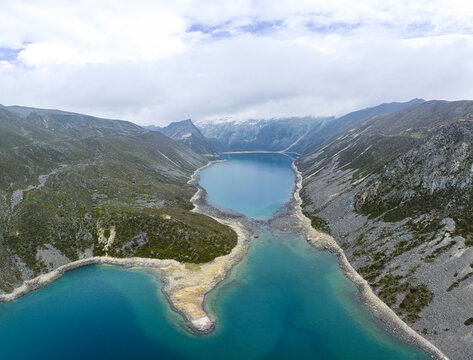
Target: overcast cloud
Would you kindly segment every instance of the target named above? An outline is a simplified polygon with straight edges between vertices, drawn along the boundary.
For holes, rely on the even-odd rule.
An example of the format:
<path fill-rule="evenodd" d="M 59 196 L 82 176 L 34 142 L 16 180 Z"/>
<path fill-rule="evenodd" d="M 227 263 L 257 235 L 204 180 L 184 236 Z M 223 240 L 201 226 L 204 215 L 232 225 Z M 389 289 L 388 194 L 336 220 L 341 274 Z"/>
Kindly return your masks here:
<path fill-rule="evenodd" d="M 316 116 L 337 115 L 383 102 L 405 101 L 418 96 L 427 99 L 473 99 L 473 2 L 433 0 L 425 1 L 372 1 L 368 0 L 214 1 L 145 1 L 40 0 L 1 2 L 0 7 L 0 103 L 61 109 L 130 120 L 140 124 L 163 124 L 187 118 L 202 120 L 227 118 L 238 119 L 312 115 Z"/>

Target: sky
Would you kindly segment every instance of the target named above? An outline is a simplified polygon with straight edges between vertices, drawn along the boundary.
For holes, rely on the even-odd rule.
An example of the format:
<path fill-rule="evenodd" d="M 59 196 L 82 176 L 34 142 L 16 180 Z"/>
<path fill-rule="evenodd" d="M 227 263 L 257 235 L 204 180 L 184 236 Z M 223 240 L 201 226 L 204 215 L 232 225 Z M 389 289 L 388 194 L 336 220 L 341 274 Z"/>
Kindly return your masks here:
<path fill-rule="evenodd" d="M 414 98 L 456 100 L 473 98 L 473 1 L 407 0 L 313 0 L 235 0 L 231 1 L 185 0 L 133 0 L 47 0 L 15 1 L 0 1 L 0 103 L 59 109 L 112 118 L 126 119 L 142 125 L 162 125 L 189 118 L 198 121 L 299 116 L 339 116 L 351 111 L 385 102 L 406 101 Z"/>

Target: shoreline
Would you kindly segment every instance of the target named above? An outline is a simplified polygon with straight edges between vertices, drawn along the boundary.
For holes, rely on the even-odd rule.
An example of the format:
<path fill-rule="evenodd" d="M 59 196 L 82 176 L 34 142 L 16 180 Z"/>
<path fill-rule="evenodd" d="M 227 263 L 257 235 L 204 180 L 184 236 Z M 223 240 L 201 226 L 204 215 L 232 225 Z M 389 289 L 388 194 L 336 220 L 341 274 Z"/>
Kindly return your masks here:
<path fill-rule="evenodd" d="M 173 259 L 158 259 L 134 257 L 128 258 L 117 258 L 104 256 L 90 257 L 71 262 L 46 273 L 25 281 L 10 293 L 0 294 L 0 302 L 11 302 L 25 295 L 48 285 L 61 278 L 66 272 L 90 265 L 114 265 L 126 268 L 143 268 L 147 270 L 151 270 L 156 278 L 163 283 L 162 290 L 171 308 L 182 316 L 191 329 L 198 334 L 206 334 L 212 332 L 217 322 L 205 310 L 205 295 L 226 278 L 231 269 L 244 258 L 247 253 L 251 236 L 249 228 L 242 223 L 249 220 L 243 215 L 234 215 L 213 207 L 206 202 L 206 191 L 198 185 L 200 171 L 210 166 L 214 163 L 226 160 L 215 160 L 195 170 L 188 183 L 197 187 L 197 191 L 190 200 L 194 206 L 193 212 L 197 212 L 210 217 L 223 224 L 229 226 L 237 233 L 238 239 L 237 244 L 229 254 L 218 257 L 207 263 L 198 264 L 186 263 L 181 263 Z"/>
<path fill-rule="evenodd" d="M 200 168 L 195 170 L 187 184 L 197 187 L 197 191 L 190 200 L 195 207 L 190 211 L 205 215 L 210 217 L 224 225 L 231 227 L 237 233 L 238 239 L 237 244 L 229 254 L 218 257 L 210 262 L 201 264 L 196 264 L 199 268 L 194 277 L 193 281 L 200 280 L 200 286 L 191 286 L 190 291 L 177 292 L 179 299 L 175 299 L 172 294 L 170 301 L 177 312 L 181 314 L 198 334 L 206 334 L 212 332 L 215 328 L 217 321 L 214 315 L 207 312 L 205 308 L 205 302 L 207 294 L 211 291 L 221 282 L 227 278 L 231 270 L 244 258 L 248 251 L 251 238 L 249 218 L 239 213 L 234 212 L 229 209 L 222 209 L 211 204 L 208 200 L 208 195 L 205 189 L 199 185 L 200 175 L 201 171 L 211 166 L 215 163 L 228 161 L 219 159 L 212 161 Z M 174 307 L 176 302 L 193 300 L 195 302 L 197 297 L 200 304 L 201 316 L 195 316 L 184 307 L 178 308 Z M 195 287 L 199 288 L 197 292 L 192 292 Z M 166 284 L 162 289 L 166 292 Z"/>
<path fill-rule="evenodd" d="M 270 151 L 260 150 L 256 150 L 254 151 L 242 151 L 224 152 L 220 153 L 223 154 L 285 154 L 283 155 L 293 154 L 300 155 L 299 153 L 295 152 L 280 150 L 282 151 Z"/>
<path fill-rule="evenodd" d="M 326 250 L 336 255 L 338 259 L 339 265 L 346 277 L 354 283 L 357 288 L 360 299 L 363 303 L 377 319 L 381 320 L 388 330 L 406 342 L 419 348 L 429 354 L 432 358 L 440 360 L 450 360 L 445 354 L 433 344 L 419 334 L 409 326 L 387 305 L 376 295 L 368 283 L 353 267 L 348 260 L 343 250 L 338 244 L 333 237 L 317 230 L 312 227 L 310 220 L 302 213 L 302 200 L 299 193 L 302 188 L 302 175 L 293 162 L 291 165 L 296 175 L 295 191 L 293 193 L 294 211 L 304 231 L 303 235 L 309 243 L 317 249 Z"/>
<path fill-rule="evenodd" d="M 96 256 L 75 261 L 61 266 L 47 273 L 38 276 L 32 279 L 26 280 L 20 286 L 16 288 L 10 293 L 0 295 L 0 302 L 11 302 L 27 294 L 50 284 L 59 279 L 68 271 L 74 270 L 84 266 L 93 265 L 114 265 L 129 268 L 135 267 L 139 268 L 160 269 L 178 261 L 171 259 L 155 259 L 134 257 L 130 258 L 117 258 L 102 256 Z"/>
<path fill-rule="evenodd" d="M 116 258 L 103 256 L 81 259 L 61 266 L 49 272 L 25 281 L 10 293 L 0 295 L 0 302 L 11 302 L 31 292 L 48 285 L 61 278 L 67 272 L 87 265 L 114 265 L 126 268 L 144 268 L 151 271 L 163 284 L 162 290 L 171 308 L 182 316 L 190 328 L 197 334 L 206 334 L 213 331 L 217 323 L 217 319 L 205 309 L 206 295 L 228 276 L 231 271 L 247 254 L 251 237 L 251 222 L 246 216 L 212 206 L 207 200 L 207 192 L 199 184 L 199 173 L 217 162 L 222 162 L 227 160 L 215 160 L 195 170 L 188 183 L 198 188 L 190 200 L 194 206 L 192 211 L 211 217 L 217 221 L 232 228 L 238 234 L 238 242 L 229 254 L 218 257 L 210 262 L 199 264 L 181 263 L 173 259 L 129 258 Z M 382 321 L 388 330 L 406 342 L 421 349 L 437 360 L 450 360 L 438 348 L 410 327 L 374 293 L 367 281 L 359 275 L 349 262 L 342 249 L 331 236 L 312 228 L 310 221 L 302 212 L 302 201 L 299 193 L 302 188 L 302 175 L 292 161 L 291 166 L 296 176 L 296 180 L 291 190 L 292 196 L 280 209 L 287 208 L 289 212 L 286 216 L 295 216 L 301 228 L 300 234 L 315 248 L 332 252 L 337 256 L 340 267 L 344 273 L 356 286 L 361 300 L 376 318 Z"/>

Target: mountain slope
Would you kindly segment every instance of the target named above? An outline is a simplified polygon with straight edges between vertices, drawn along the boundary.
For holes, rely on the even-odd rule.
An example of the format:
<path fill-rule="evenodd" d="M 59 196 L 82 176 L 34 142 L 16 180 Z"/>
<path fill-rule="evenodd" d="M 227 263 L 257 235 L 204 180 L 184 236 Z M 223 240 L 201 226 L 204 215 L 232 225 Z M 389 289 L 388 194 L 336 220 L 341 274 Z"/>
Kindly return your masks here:
<path fill-rule="evenodd" d="M 470 308 L 473 254 L 472 228 L 473 200 L 472 178 L 473 154 L 473 101 L 429 101 L 386 115 L 371 118 L 343 134 L 336 139 L 297 160 L 297 165 L 303 175 L 303 210 L 312 220 L 313 226 L 330 233 L 344 250 L 351 263 L 371 285 L 376 293 L 407 322 L 454 359 L 470 359 L 473 354 L 468 338 L 473 315 Z"/>
<path fill-rule="evenodd" d="M 189 201 L 196 189 L 186 183 L 195 170 L 209 161 L 185 146 L 157 132 L 148 131 L 129 122 L 99 119 L 93 117 L 56 111 L 19 108 L 12 109 L 18 116 L 7 108 L 0 107 L 0 139 L 8 139 L 0 142 L 0 257 L 0 291 L 10 291 L 24 280 L 53 269 L 70 261 L 94 255 L 109 255 L 119 257 L 137 256 L 175 259 L 190 262 L 204 262 L 229 252 L 236 243 L 236 233 L 206 216 L 189 212 L 193 205 Z"/>
<path fill-rule="evenodd" d="M 296 151 L 302 154 L 308 153 L 330 140 L 350 129 L 360 123 L 375 116 L 385 115 L 411 106 L 425 101 L 422 99 L 414 99 L 407 102 L 400 102 L 384 103 L 377 106 L 352 112 L 328 122 L 324 123 L 322 127 L 313 131 L 305 136 L 303 141 L 300 142 L 295 148 Z"/>
<path fill-rule="evenodd" d="M 278 151 L 295 152 L 301 154 L 307 153 L 363 121 L 375 116 L 386 114 L 423 102 L 423 99 L 414 99 L 408 102 L 400 103 L 388 103 L 350 113 L 341 117 L 315 118 L 311 117 L 259 120 L 235 121 L 215 123 L 209 122 L 201 122 L 196 125 L 206 137 L 221 151 Z"/>
<path fill-rule="evenodd" d="M 163 128 L 155 126 L 146 126 L 147 129 L 160 132 L 171 138 L 184 144 L 196 152 L 205 155 L 217 155 L 217 150 L 211 143 L 199 130 L 190 119 L 178 122 L 174 122 Z"/>
<path fill-rule="evenodd" d="M 26 122 L 34 126 L 50 130 L 57 134 L 62 134 L 71 136 L 75 138 L 79 138 L 92 136 L 121 135 L 127 135 L 142 131 L 144 130 L 137 125 L 127 121 L 104 119 L 86 115 L 56 110 L 50 110 L 16 106 L 11 106 L 6 108 L 9 112 L 14 114 L 21 118 Z"/>

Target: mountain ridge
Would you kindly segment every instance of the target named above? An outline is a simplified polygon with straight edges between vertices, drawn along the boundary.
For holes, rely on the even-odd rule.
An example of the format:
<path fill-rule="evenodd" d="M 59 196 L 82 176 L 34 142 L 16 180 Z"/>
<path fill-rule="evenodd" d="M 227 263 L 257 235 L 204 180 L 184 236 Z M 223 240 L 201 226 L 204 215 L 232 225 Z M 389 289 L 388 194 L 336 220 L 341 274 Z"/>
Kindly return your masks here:
<path fill-rule="evenodd" d="M 180 121 L 171 123 L 165 127 L 153 126 L 147 126 L 144 128 L 154 131 L 158 131 L 175 140 L 184 144 L 198 153 L 210 156 L 214 156 L 217 154 L 217 150 L 213 145 L 200 131 L 194 124 L 191 119 L 187 119 Z"/>

